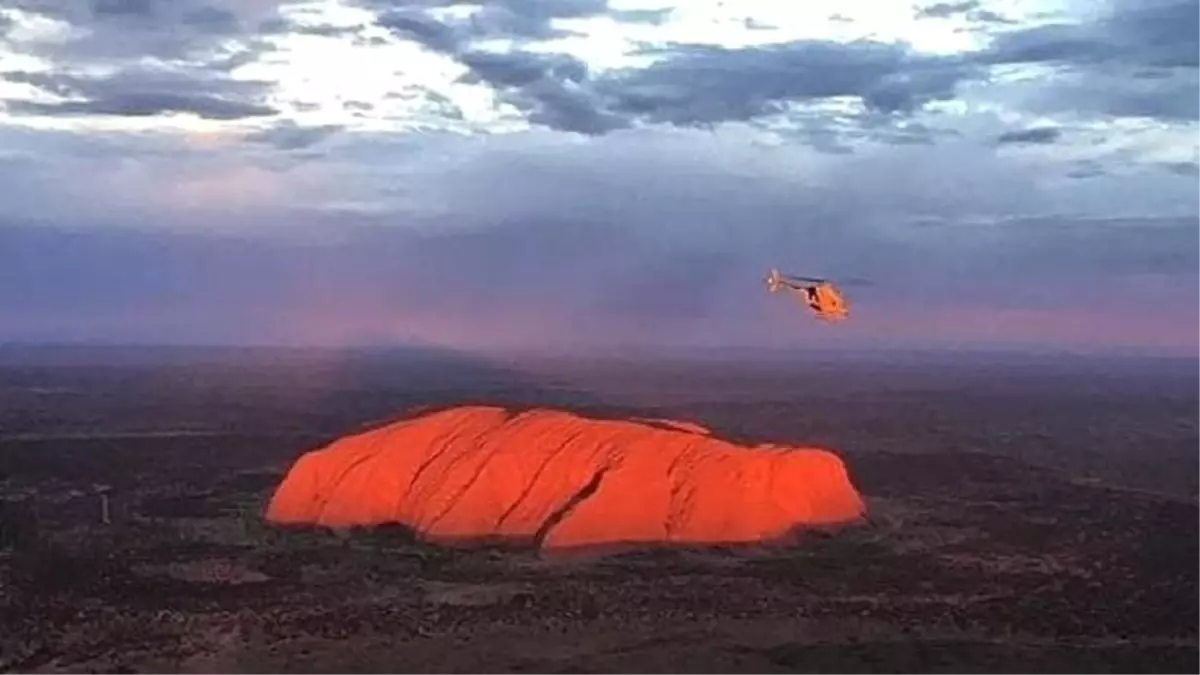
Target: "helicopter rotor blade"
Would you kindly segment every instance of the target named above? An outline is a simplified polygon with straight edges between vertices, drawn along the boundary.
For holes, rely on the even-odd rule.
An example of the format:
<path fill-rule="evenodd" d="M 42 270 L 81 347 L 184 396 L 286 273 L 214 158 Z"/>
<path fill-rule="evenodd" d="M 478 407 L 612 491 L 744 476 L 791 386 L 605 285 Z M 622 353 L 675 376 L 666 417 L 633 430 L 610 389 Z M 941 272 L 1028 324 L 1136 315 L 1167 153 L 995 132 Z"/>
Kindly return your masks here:
<path fill-rule="evenodd" d="M 792 275 L 783 275 L 782 278 L 788 280 L 807 283 L 824 283 L 829 280 L 823 278 Z"/>
<path fill-rule="evenodd" d="M 832 279 L 828 278 L 812 277 L 796 275 L 781 275 L 781 280 L 812 284 L 819 284 L 830 283 L 838 286 L 857 287 L 876 286 L 876 282 L 863 277 L 845 277 Z"/>

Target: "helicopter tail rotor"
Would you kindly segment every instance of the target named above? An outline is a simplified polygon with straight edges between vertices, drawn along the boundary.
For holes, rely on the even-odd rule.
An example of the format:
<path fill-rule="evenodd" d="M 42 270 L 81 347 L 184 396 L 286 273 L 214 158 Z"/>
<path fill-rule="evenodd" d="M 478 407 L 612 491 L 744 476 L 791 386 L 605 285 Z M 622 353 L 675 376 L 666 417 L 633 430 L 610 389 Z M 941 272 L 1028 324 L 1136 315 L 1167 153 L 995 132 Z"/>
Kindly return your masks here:
<path fill-rule="evenodd" d="M 780 289 L 782 282 L 782 275 L 778 269 L 772 268 L 766 279 L 766 284 L 769 291 L 774 292 Z"/>

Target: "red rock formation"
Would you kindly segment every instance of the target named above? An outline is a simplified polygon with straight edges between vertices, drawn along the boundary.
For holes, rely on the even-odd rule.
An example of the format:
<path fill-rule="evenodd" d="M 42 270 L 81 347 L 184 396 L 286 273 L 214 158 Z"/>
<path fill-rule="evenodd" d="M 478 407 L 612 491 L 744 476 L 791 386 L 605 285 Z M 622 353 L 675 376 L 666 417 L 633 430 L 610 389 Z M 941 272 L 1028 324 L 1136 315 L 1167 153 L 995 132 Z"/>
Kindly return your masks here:
<path fill-rule="evenodd" d="M 433 412 L 339 440 L 326 447 L 303 455 L 290 470 L 269 503 L 266 520 L 278 524 L 314 524 L 334 527 L 391 523 L 405 524 L 425 540 L 443 543 L 485 540 L 515 540 L 553 549 L 620 544 L 693 544 L 762 542 L 782 538 L 798 526 L 843 523 L 859 519 L 865 509 L 839 457 L 825 450 L 766 447 L 747 448 L 717 439 L 697 425 L 661 420 L 621 421 L 595 420 L 560 411 L 536 410 L 518 414 L 492 407 L 465 407 Z"/>

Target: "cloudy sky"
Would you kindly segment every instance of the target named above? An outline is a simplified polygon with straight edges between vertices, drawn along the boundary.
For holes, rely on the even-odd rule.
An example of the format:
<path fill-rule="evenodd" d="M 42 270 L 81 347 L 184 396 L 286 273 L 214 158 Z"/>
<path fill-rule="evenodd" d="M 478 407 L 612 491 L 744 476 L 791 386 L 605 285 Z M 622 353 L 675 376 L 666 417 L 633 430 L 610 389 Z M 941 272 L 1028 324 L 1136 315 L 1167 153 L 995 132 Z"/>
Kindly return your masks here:
<path fill-rule="evenodd" d="M 1196 353 L 1198 316 L 1199 16 L 1195 0 L 970 0 L 917 4 L 876 0 L 477 0 L 8 0 L 0 5 L 0 341 L 44 341 L 343 344 L 414 341 L 463 348 L 672 346 L 1008 346 Z M 852 320 L 834 327 L 816 323 L 786 296 L 766 294 L 761 279 L 770 267 L 849 281 Z"/>

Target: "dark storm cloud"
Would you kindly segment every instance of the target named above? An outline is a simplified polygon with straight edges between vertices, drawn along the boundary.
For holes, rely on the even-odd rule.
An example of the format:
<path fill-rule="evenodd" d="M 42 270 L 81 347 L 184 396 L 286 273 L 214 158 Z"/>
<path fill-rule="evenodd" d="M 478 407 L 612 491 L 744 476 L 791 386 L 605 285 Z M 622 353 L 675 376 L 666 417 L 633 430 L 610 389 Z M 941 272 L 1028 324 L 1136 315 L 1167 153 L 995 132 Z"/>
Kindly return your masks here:
<path fill-rule="evenodd" d="M 670 10 L 611 10 L 606 0 L 572 0 L 561 2 L 542 2 L 538 0 L 492 0 L 482 3 L 480 10 L 465 20 L 435 19 L 430 9 L 466 4 L 455 0 L 437 1 L 372 0 L 366 4 L 378 12 L 377 23 L 401 37 L 418 43 L 433 51 L 454 57 L 470 69 L 466 81 L 485 83 L 496 89 L 501 100 L 521 110 L 532 123 L 560 130 L 590 134 L 601 134 L 630 126 L 633 120 L 618 110 L 605 109 L 605 99 L 597 94 L 589 80 L 586 66 L 580 59 L 564 54 L 549 54 L 521 49 L 501 53 L 477 50 L 472 45 L 478 40 L 500 37 L 524 41 L 544 40 L 567 35 L 567 31 L 553 27 L 554 20 L 606 16 L 620 22 L 660 24 L 670 15 Z"/>
<path fill-rule="evenodd" d="M 546 78 L 578 82 L 587 78 L 587 66 L 580 60 L 571 56 L 560 54 L 543 54 L 531 52 L 514 51 L 505 53 L 487 52 L 471 52 L 462 55 L 461 60 L 470 70 L 472 74 L 480 79 L 502 87 L 518 87 L 525 86 Z"/>
<path fill-rule="evenodd" d="M 609 8 L 607 0 L 484 0 L 480 2 L 465 0 L 360 0 L 360 4 L 376 11 L 378 24 L 391 30 L 400 36 L 417 42 L 436 52 L 452 55 L 470 49 L 472 42 L 493 38 L 505 38 L 523 42 L 546 40 L 570 35 L 571 31 L 553 26 L 555 21 L 561 19 L 576 19 L 605 16 L 622 23 L 644 23 L 659 25 L 667 19 L 672 10 L 618 10 Z M 478 6 L 478 10 L 465 19 L 435 18 L 433 10 L 465 5 Z"/>
<path fill-rule="evenodd" d="M 234 13 L 224 8 L 199 3 L 177 2 L 168 4 L 151 0 L 92 0 L 91 7 L 94 17 L 101 19 L 123 18 L 134 19 L 153 26 L 160 26 L 169 23 L 198 30 L 201 34 L 217 35 L 227 35 L 237 33 L 240 29 L 240 22 Z M 183 11 L 171 12 L 181 7 Z"/>
<path fill-rule="evenodd" d="M 1062 132 L 1056 127 L 1033 127 L 1033 128 L 1011 131 L 1000 134 L 995 141 L 1000 144 L 1037 144 L 1041 145 L 1052 144 L 1061 138 Z"/>
<path fill-rule="evenodd" d="M 1065 63 L 1095 63 L 1120 56 L 1122 51 L 1115 45 L 1094 34 L 1087 27 L 1076 24 L 1054 24 L 1017 30 L 997 36 L 991 49 L 979 57 L 989 63 L 1002 64 L 1060 62 Z"/>
<path fill-rule="evenodd" d="M 667 22 L 674 10 L 669 9 L 647 10 L 616 10 L 610 9 L 607 14 L 616 21 L 626 23 L 645 23 L 653 25 L 661 25 Z"/>
<path fill-rule="evenodd" d="M 1100 115 L 1188 120 L 1198 116 L 1195 68 L 1198 52 L 1196 3 L 1177 0 L 1117 0 L 1109 13 L 1096 20 L 992 31 L 993 44 L 984 51 L 951 57 L 924 56 L 901 46 L 861 41 L 848 44 L 809 41 L 741 48 L 680 44 L 653 48 L 661 59 L 648 67 L 589 77 L 582 64 L 567 56 L 532 53 L 518 46 L 512 53 L 481 53 L 471 47 L 476 40 L 494 36 L 533 41 L 557 36 L 553 19 L 607 15 L 622 20 L 601 1 L 550 3 L 514 0 L 485 2 L 474 17 L 452 20 L 433 16 L 431 9 L 461 4 L 455 1 L 387 2 L 380 0 L 369 4 L 379 12 L 379 23 L 398 35 L 460 60 L 471 69 L 471 79 L 495 86 L 503 100 L 522 110 L 531 121 L 562 130 L 598 134 L 647 122 L 702 127 L 727 121 L 745 121 L 787 110 L 793 104 L 847 96 L 860 98 L 870 114 L 908 115 L 932 101 L 953 99 L 960 83 L 987 80 L 993 65 L 1041 64 L 1065 66 L 1025 102 L 1033 112 L 1064 112 L 1075 108 Z M 933 19 L 962 15 L 973 22 L 989 24 L 1013 23 L 974 1 L 933 3 L 916 9 L 919 17 Z M 924 142 L 919 136 L 889 134 L 902 142 Z"/>
<path fill-rule="evenodd" d="M 132 117 L 153 116 L 168 113 L 189 113 L 205 119 L 218 120 L 231 120 L 274 115 L 278 111 L 271 107 L 209 97 L 164 92 L 158 93 L 116 95 L 83 101 L 69 101 L 57 103 L 49 103 L 26 101 L 12 101 L 7 104 L 7 109 L 12 113 L 45 116 L 69 116 L 102 115 Z"/>
<path fill-rule="evenodd" d="M 1108 17 L 1100 19 L 1095 23 L 1076 26 L 1074 38 L 1076 49 L 1064 49 L 1059 60 L 1068 61 L 1079 60 L 1085 65 L 1094 62 L 1116 61 L 1118 65 L 1129 65 L 1154 68 L 1200 67 L 1200 42 L 1195 40 L 1196 31 L 1200 30 L 1200 0 L 1117 0 Z M 1006 45 L 1002 41 L 995 50 L 1002 55 L 1006 52 Z M 1035 40 L 1039 37 L 1047 37 L 1033 31 L 1025 40 Z M 1057 40 L 1070 42 L 1069 35 L 1059 35 Z M 1050 34 L 1050 41 L 1054 42 L 1056 36 Z"/>
<path fill-rule="evenodd" d="M 592 16 L 605 10 L 606 1 L 560 4 L 556 2 L 524 2 L 504 1 L 480 2 L 481 8 L 469 18 L 441 20 L 433 17 L 430 11 L 434 8 L 467 5 L 471 3 L 452 0 L 438 1 L 364 0 L 366 5 L 378 11 L 377 23 L 401 36 L 422 44 L 435 52 L 452 55 L 468 48 L 472 42 L 492 37 L 507 37 L 527 41 L 547 40 L 566 35 L 566 31 L 551 28 L 554 19 Z"/>
<path fill-rule="evenodd" d="M 614 110 L 636 118 L 680 124 L 704 124 L 748 119 L 780 110 L 783 104 L 846 96 L 858 96 L 870 109 L 887 113 L 913 111 L 929 101 L 954 97 L 955 85 L 972 74 L 969 65 L 955 60 L 919 56 L 900 46 L 866 42 L 846 44 L 815 41 L 804 41 L 777 45 L 734 49 L 709 46 L 682 46 L 666 49 L 666 58 L 643 69 L 625 72 L 599 83 L 598 88 L 611 102 Z"/>
<path fill-rule="evenodd" d="M 256 26 L 279 16 L 279 8 L 291 1 L 244 3 L 234 0 L 94 0 L 87 2 L 72 0 L 10 0 L 8 6 L 68 23 L 79 30 L 66 43 L 20 45 L 19 48 L 53 60 L 71 63 L 129 60 L 150 57 L 171 61 L 213 58 L 236 44 L 238 51 L 267 49 Z"/>
<path fill-rule="evenodd" d="M 971 65 L 946 59 L 922 58 L 900 47 L 875 43 L 843 44 L 809 41 L 757 48 L 728 49 L 695 45 L 674 45 L 658 50 L 666 59 L 646 68 L 611 74 L 599 80 L 589 79 L 585 65 L 574 57 L 517 50 L 507 53 L 480 52 L 469 47 L 476 39 L 500 36 L 527 39 L 554 37 L 553 19 L 607 15 L 621 21 L 660 21 L 666 14 L 613 12 L 604 0 L 559 3 L 507 0 L 484 3 L 479 14 L 457 22 L 438 20 L 428 12 L 436 2 L 371 2 L 379 12 L 378 22 L 400 36 L 457 58 L 471 70 L 470 78 L 495 86 L 505 100 L 525 112 L 533 121 L 562 130 L 595 134 L 624 128 L 640 121 L 702 126 L 723 121 L 741 121 L 780 110 L 785 104 L 839 96 L 859 96 L 870 109 L 888 113 L 913 111 L 929 101 L 953 97 L 956 84 L 969 75 Z"/>
<path fill-rule="evenodd" d="M 915 8 L 915 17 L 919 19 L 945 19 L 961 17 L 978 24 L 1011 24 L 1016 23 L 991 10 L 983 8 L 978 0 L 968 0 L 961 2 L 942 2 Z"/>
<path fill-rule="evenodd" d="M 443 53 L 455 53 L 464 39 L 460 33 L 453 28 L 419 11 L 394 11 L 382 15 L 377 19 L 378 24 L 393 31 L 394 33 L 423 45 L 433 51 Z"/>
<path fill-rule="evenodd" d="M 561 19 L 585 18 L 604 14 L 608 11 L 607 0 L 564 0 L 560 2 L 546 2 L 542 0 L 491 0 L 481 3 L 481 10 L 470 18 L 470 31 L 473 37 L 486 37 L 501 36 L 541 40 L 569 35 L 570 32 L 553 26 L 553 20 Z"/>
<path fill-rule="evenodd" d="M 379 24 L 417 41 L 438 52 L 453 53 L 466 47 L 473 41 L 497 37 L 521 40 L 543 40 L 570 35 L 569 31 L 554 27 L 553 22 L 558 19 L 588 18 L 607 14 L 618 20 L 629 22 L 658 22 L 664 14 L 660 12 L 631 12 L 609 11 L 607 0 L 560 0 L 552 2 L 541 0 L 484 0 L 480 3 L 461 0 L 359 0 L 361 4 L 376 11 Z M 431 10 L 464 5 L 478 5 L 479 9 L 467 19 L 453 20 L 440 20 L 431 15 Z"/>
<path fill-rule="evenodd" d="M 978 0 L 966 0 L 961 2 L 941 2 L 916 8 L 915 14 L 917 18 L 945 18 L 960 14 L 964 14 L 979 7 L 980 3 Z"/>
<path fill-rule="evenodd" d="M 974 57 L 983 65 L 1045 64 L 1057 69 L 1045 78 L 1040 94 L 1026 103 L 1036 112 L 1081 112 L 1117 117 L 1148 117 L 1166 120 L 1196 120 L 1200 115 L 1198 66 L 1200 62 L 1200 5 L 1191 0 L 1115 0 L 1104 14 L 1095 20 L 1071 23 L 1062 22 L 994 33 L 991 47 Z"/>
<path fill-rule="evenodd" d="M 347 26 L 324 24 L 288 24 L 288 32 L 323 37 L 332 37 L 336 38 L 355 35 L 365 27 L 361 25 Z"/>
<path fill-rule="evenodd" d="M 522 89 L 506 98 L 518 107 L 527 111 L 530 122 L 554 129 L 590 135 L 599 135 L 631 126 L 628 119 L 595 108 L 589 94 L 556 81 L 543 81 L 537 85 Z"/>
<path fill-rule="evenodd" d="M 531 122 L 556 129 L 587 134 L 600 134 L 628 126 L 626 120 L 600 109 L 592 92 L 586 88 L 587 66 L 580 60 L 569 55 L 514 51 L 505 53 L 487 52 L 468 52 L 461 55 L 460 61 L 469 68 L 469 73 L 463 78 L 467 81 L 486 82 L 497 91 L 502 99 L 526 113 Z"/>
<path fill-rule="evenodd" d="M 399 91 L 388 92 L 384 98 L 415 102 L 424 109 L 434 111 L 438 116 L 449 119 L 458 120 L 464 119 L 464 114 L 461 108 L 445 95 L 421 86 L 410 85 L 403 88 Z"/>
<path fill-rule="evenodd" d="M 249 81 L 234 81 L 203 69 L 174 69 L 141 67 L 123 70 L 107 76 L 86 76 L 61 73 L 33 73 L 20 71 L 3 73 L 3 78 L 13 82 L 29 84 L 57 96 L 76 99 L 54 103 L 9 100 L 5 105 L 11 112 L 45 115 L 81 115 L 92 114 L 130 116 L 145 116 L 171 112 L 192 113 L 204 118 L 225 120 L 270 115 L 277 111 L 258 100 L 269 83 Z"/>
<path fill-rule="evenodd" d="M 50 71 L 34 73 L 0 71 L 0 78 L 31 85 L 70 100 L 55 102 L 8 99 L 3 105 L 12 113 L 40 115 L 94 115 L 145 116 L 176 112 L 194 114 L 208 119 L 227 120 L 276 114 L 276 110 L 263 101 L 274 83 L 233 80 L 229 71 L 256 60 L 270 48 L 255 27 L 277 15 L 285 1 L 245 3 L 234 0 L 94 0 L 85 3 L 72 0 L 12 0 L 15 8 L 71 24 L 74 30 L 67 41 L 9 44 L 9 49 L 42 57 L 50 62 Z M 82 74 L 99 68 L 109 72 L 103 75 Z"/>
<path fill-rule="evenodd" d="M 994 44 L 980 57 L 987 61 L 1000 64 L 1029 63 L 1054 63 L 1085 66 L 1114 65 L 1147 68 L 1196 68 L 1200 63 L 1200 5 L 1190 0 L 1117 0 L 1108 14 L 1093 22 L 1052 24 L 1008 31 L 996 34 Z"/>

